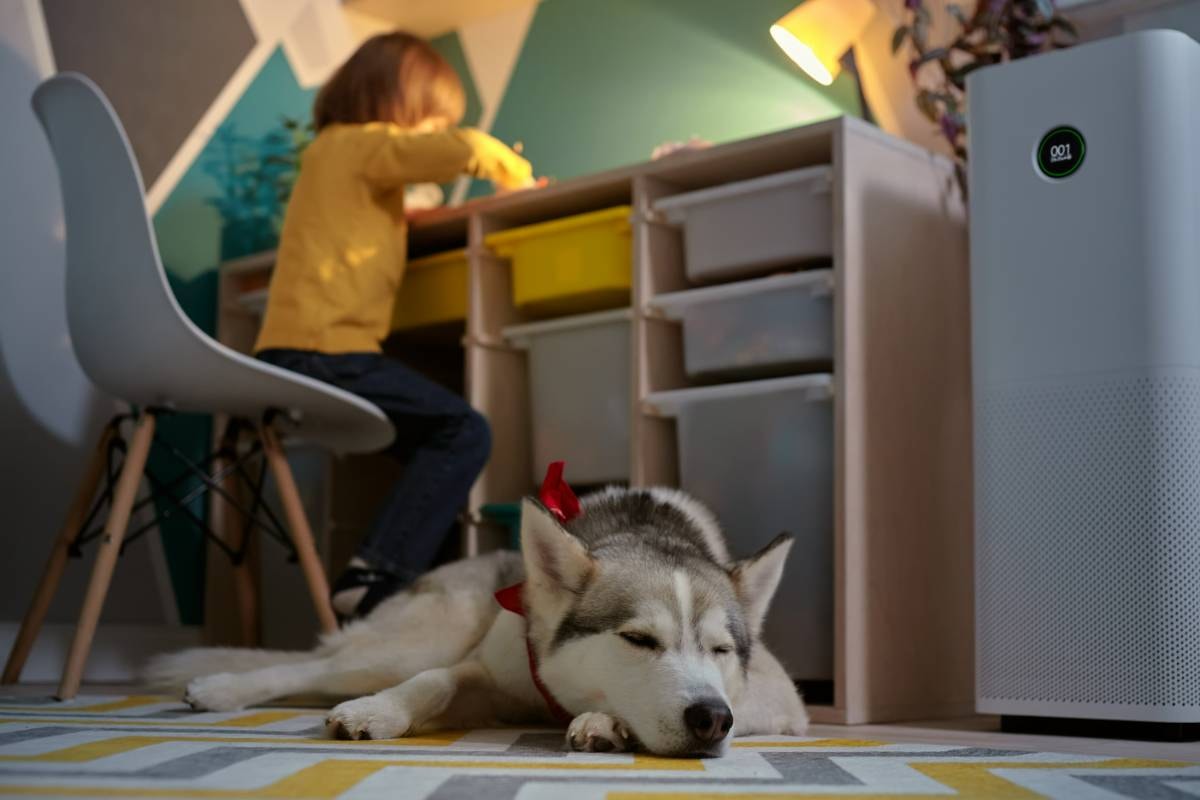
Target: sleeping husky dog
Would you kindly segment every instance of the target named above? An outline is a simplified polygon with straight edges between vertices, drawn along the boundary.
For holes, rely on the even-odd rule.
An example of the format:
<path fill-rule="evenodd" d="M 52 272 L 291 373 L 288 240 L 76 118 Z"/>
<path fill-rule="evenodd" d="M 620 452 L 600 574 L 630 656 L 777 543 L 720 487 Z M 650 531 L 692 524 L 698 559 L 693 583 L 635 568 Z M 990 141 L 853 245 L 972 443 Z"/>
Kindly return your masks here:
<path fill-rule="evenodd" d="M 198 710 L 230 710 L 289 694 L 308 692 L 359 697 L 335 706 L 327 719 L 331 734 L 349 739 L 387 739 L 438 729 L 563 721 L 569 748 L 587 751 L 645 750 L 658 755 L 722 755 L 734 734 L 803 734 L 807 724 L 805 709 L 787 674 L 758 636 L 792 541 L 783 534 L 747 561 L 732 561 L 712 513 L 680 491 L 611 489 L 583 498 L 581 515 L 564 524 L 537 501 L 527 497 L 522 506 L 521 554 L 503 552 L 455 562 L 434 570 L 362 619 L 329 636 L 312 652 L 275 652 L 221 648 L 196 649 L 160 657 L 149 666 L 147 678 L 160 685 L 186 686 L 185 700 Z M 523 579 L 517 614 L 501 609 L 493 593 Z"/>

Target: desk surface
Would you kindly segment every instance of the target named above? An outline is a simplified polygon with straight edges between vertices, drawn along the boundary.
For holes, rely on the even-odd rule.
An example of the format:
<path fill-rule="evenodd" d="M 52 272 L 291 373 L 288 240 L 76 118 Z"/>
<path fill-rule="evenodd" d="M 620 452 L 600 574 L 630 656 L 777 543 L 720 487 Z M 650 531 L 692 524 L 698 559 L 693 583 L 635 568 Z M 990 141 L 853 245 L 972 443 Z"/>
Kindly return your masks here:
<path fill-rule="evenodd" d="M 882 143 L 948 166 L 948 160 L 886 134 L 874 126 L 851 117 L 838 117 L 817 123 L 697 150 L 680 151 L 665 157 L 554 183 L 547 187 L 471 200 L 462 204 L 408 214 L 410 255 L 417 256 L 459 247 L 466 243 L 471 219 L 485 218 L 498 227 L 513 227 L 631 202 L 635 180 L 664 182 L 680 192 L 786 169 L 793 163 L 812 163 L 832 160 L 830 143 L 844 125 L 854 129 L 855 134 L 871 137 Z M 220 267 L 223 273 L 236 274 L 269 269 L 275 258 L 274 250 L 226 262 Z"/>

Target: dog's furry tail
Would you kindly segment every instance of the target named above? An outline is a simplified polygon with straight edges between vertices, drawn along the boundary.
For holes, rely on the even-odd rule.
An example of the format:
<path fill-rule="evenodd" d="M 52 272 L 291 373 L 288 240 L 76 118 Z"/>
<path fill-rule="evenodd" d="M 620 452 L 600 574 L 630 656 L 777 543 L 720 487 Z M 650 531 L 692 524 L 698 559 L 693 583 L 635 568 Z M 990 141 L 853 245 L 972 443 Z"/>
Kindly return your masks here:
<path fill-rule="evenodd" d="M 153 657 L 142 670 L 141 679 L 150 688 L 160 691 L 182 691 L 191 680 L 206 675 L 225 672 L 239 673 L 266 667 L 303 661 L 314 657 L 310 651 L 281 651 L 226 647 L 207 647 L 186 649 Z"/>

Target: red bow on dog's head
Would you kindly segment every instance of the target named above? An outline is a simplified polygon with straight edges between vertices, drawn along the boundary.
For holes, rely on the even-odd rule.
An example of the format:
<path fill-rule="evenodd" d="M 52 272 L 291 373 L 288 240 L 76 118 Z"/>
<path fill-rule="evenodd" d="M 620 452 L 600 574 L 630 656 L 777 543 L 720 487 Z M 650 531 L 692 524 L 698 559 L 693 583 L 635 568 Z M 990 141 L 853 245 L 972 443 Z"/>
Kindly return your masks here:
<path fill-rule="evenodd" d="M 569 521 L 580 514 L 580 504 L 576 496 L 563 478 L 565 462 L 557 461 L 550 464 L 542 485 L 539 498 L 543 505 L 562 522 Z"/>

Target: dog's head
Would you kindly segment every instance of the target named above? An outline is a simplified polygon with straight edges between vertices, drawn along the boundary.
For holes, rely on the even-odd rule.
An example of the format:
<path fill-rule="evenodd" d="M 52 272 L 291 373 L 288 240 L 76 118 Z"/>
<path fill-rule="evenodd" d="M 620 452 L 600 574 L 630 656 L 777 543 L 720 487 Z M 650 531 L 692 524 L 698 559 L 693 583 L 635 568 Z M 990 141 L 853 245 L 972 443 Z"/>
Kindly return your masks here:
<path fill-rule="evenodd" d="M 660 755 L 721 755 L 737 726 L 731 709 L 744 689 L 748 662 L 791 545 L 790 537 L 781 536 L 756 555 L 727 569 L 686 549 L 672 554 L 638 545 L 635 536 L 623 543 L 590 550 L 535 501 L 526 500 L 522 514 L 522 546 L 526 571 L 525 597 L 531 640 L 539 659 L 541 678 L 558 701 L 571 712 L 602 711 L 622 720 L 646 749 Z"/>

